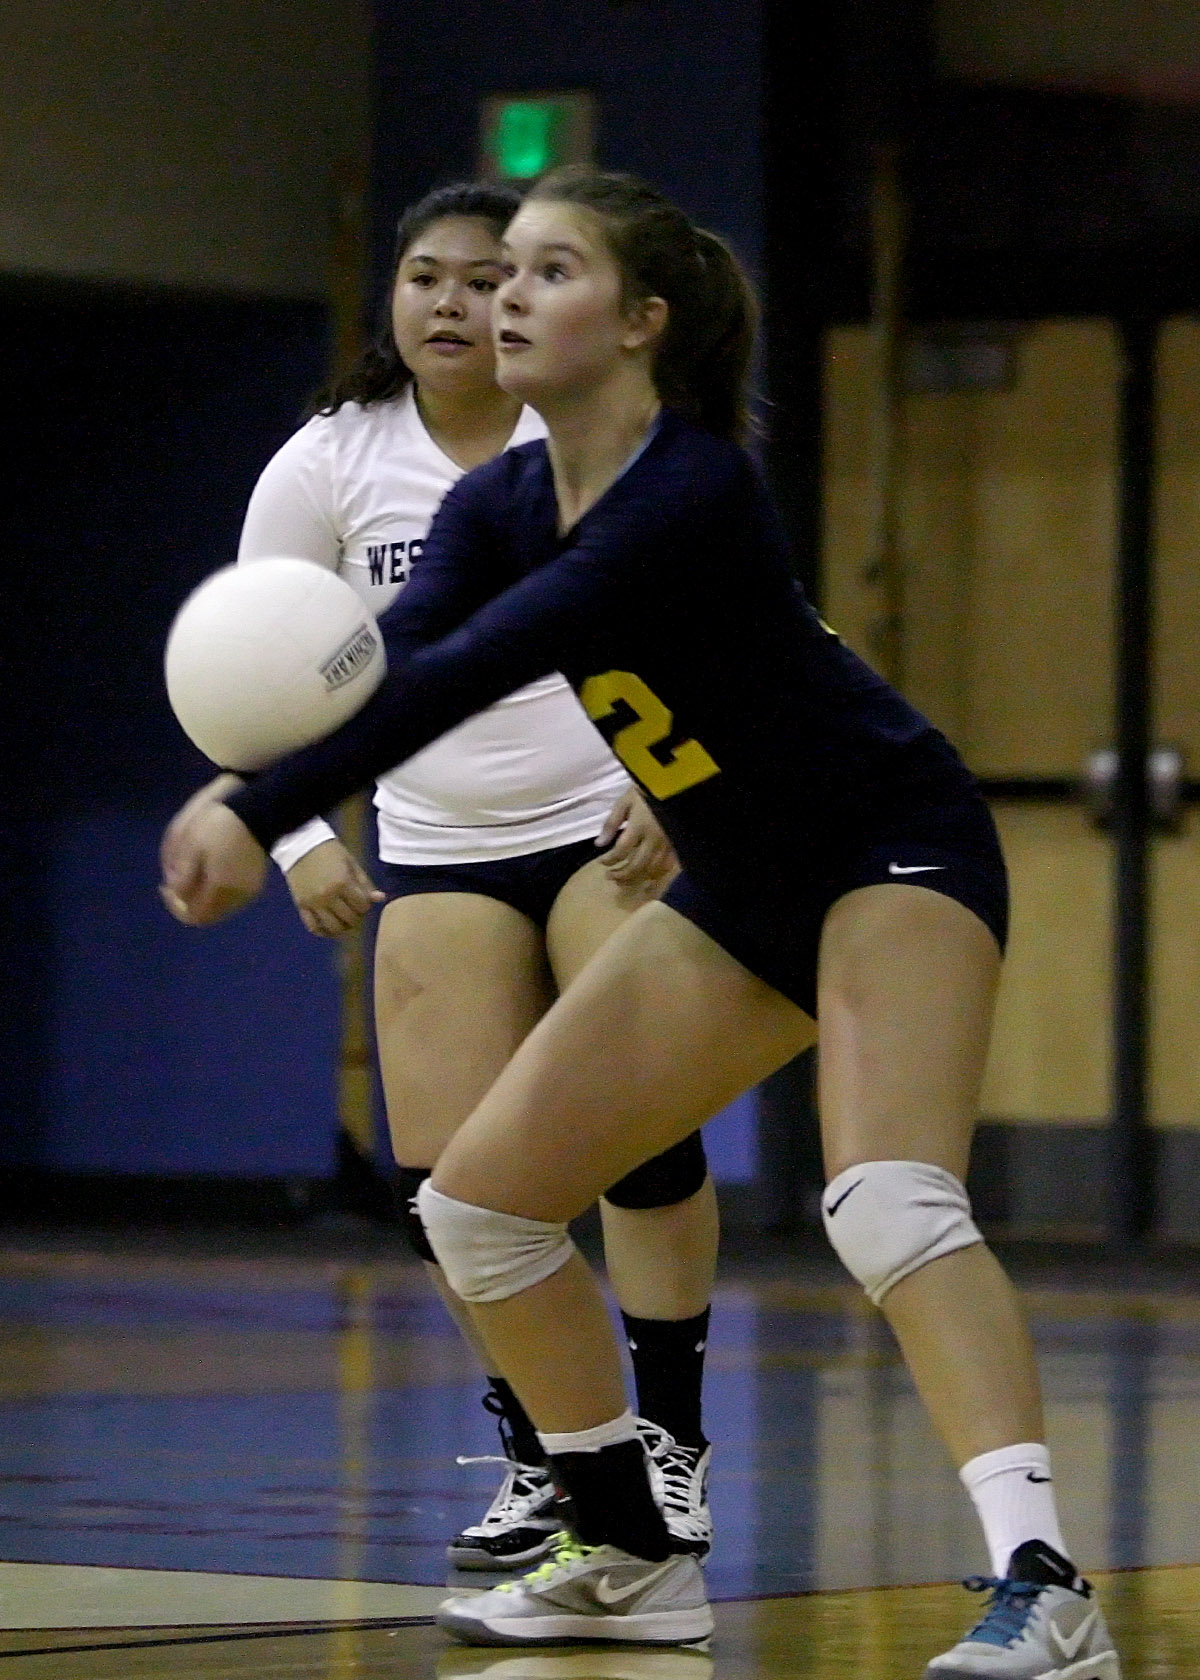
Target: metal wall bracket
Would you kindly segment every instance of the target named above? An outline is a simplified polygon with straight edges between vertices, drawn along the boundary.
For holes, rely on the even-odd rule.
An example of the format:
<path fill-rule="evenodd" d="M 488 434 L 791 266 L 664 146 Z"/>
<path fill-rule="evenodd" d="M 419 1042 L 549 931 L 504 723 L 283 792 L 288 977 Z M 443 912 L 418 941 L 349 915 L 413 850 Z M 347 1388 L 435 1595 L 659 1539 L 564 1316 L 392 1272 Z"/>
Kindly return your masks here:
<path fill-rule="evenodd" d="M 1151 826 L 1158 833 L 1178 833 L 1182 825 L 1186 787 L 1184 756 L 1178 748 L 1171 746 L 1156 746 L 1147 754 L 1146 771 L 1147 805 Z M 1118 769 L 1117 749 L 1106 747 L 1090 752 L 1085 764 L 1083 779 L 1084 800 L 1094 826 L 1101 830 L 1111 829 L 1114 820 Z"/>

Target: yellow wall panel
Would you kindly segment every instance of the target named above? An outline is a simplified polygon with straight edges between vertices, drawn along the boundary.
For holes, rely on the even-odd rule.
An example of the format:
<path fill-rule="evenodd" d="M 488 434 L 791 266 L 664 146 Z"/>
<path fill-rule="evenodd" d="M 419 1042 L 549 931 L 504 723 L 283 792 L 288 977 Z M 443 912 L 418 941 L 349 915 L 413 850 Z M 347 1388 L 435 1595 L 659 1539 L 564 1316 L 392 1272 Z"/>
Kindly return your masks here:
<path fill-rule="evenodd" d="M 974 767 L 984 775 L 1074 775 L 1088 752 L 1111 734 L 1112 571 L 1115 536 L 1115 351 L 1110 329 L 1101 322 L 1059 322 L 1035 326 L 1020 346 L 1018 379 L 1013 390 L 976 397 L 982 416 L 972 468 L 974 487 L 972 622 L 967 640 L 971 710 L 966 746 Z"/>
<path fill-rule="evenodd" d="M 858 653 L 871 660 L 873 653 L 871 624 L 879 603 L 861 575 L 873 556 L 876 537 L 872 380 L 874 364 L 871 335 L 864 329 L 835 329 L 827 335 L 824 375 L 823 478 L 823 569 L 822 610 L 829 621 Z"/>
<path fill-rule="evenodd" d="M 1158 740 L 1175 744 L 1185 750 L 1190 776 L 1200 776 L 1200 320 L 1189 318 L 1168 322 L 1162 336 L 1159 355 L 1158 472 L 1156 495 L 1155 632 L 1156 640 L 1155 734 Z"/>
<path fill-rule="evenodd" d="M 1111 847 L 1076 807 L 1000 805 L 994 809 L 1011 874 L 1012 924 L 983 1096 L 983 1114 L 989 1118 L 1010 1121 L 1098 1122 L 1110 1110 L 1111 920 Z"/>
<path fill-rule="evenodd" d="M 977 519 L 978 486 L 976 467 L 984 418 L 979 395 L 954 394 L 939 398 L 910 398 L 906 404 L 903 490 L 900 498 L 905 572 L 904 688 L 912 700 L 970 756 L 974 756 L 976 743 L 971 651 L 979 581 Z"/>
<path fill-rule="evenodd" d="M 1193 813 L 1181 836 L 1155 841 L 1152 857 L 1152 878 L 1150 1022 L 1150 1111 L 1154 1124 L 1169 1127 L 1200 1127 L 1200 824 Z"/>
<path fill-rule="evenodd" d="M 995 776 L 1077 774 L 1087 753 L 1111 735 L 1112 570 L 1114 546 L 1116 359 L 1112 332 L 1104 322 L 1054 322 L 1031 327 L 1018 349 L 1018 376 L 1011 391 L 910 396 L 903 401 L 900 536 L 906 606 L 904 638 L 905 692 L 953 738 L 978 773 Z M 846 328 L 830 333 L 826 362 L 824 601 L 829 619 L 869 661 L 877 655 L 882 595 L 870 572 L 879 550 L 877 355 L 869 330 Z"/>
<path fill-rule="evenodd" d="M 904 570 L 906 692 L 955 741 L 978 773 L 994 776 L 1075 776 L 1089 750 L 1111 740 L 1118 353 L 1111 329 L 1104 322 L 1051 322 L 1029 328 L 1019 348 L 1016 381 L 1008 391 L 909 396 L 903 402 L 898 538 Z M 1013 930 L 985 1086 L 984 1113 L 996 1119 L 1087 1123 L 1104 1119 L 1110 1108 L 1112 849 L 1079 808 L 1010 804 L 997 810 L 1013 881 Z M 1183 747 L 1190 776 L 1200 776 L 1200 319 L 1168 322 L 1160 348 L 1156 530 L 1156 738 Z M 871 572 L 882 522 L 877 487 L 880 446 L 878 347 L 867 328 L 831 332 L 826 363 L 824 598 L 828 618 L 868 660 L 876 653 L 883 595 Z M 1155 842 L 1153 857 L 1151 1023 L 1151 1117 L 1159 1127 L 1200 1126 L 1200 835 L 1194 815 L 1187 834 Z"/>

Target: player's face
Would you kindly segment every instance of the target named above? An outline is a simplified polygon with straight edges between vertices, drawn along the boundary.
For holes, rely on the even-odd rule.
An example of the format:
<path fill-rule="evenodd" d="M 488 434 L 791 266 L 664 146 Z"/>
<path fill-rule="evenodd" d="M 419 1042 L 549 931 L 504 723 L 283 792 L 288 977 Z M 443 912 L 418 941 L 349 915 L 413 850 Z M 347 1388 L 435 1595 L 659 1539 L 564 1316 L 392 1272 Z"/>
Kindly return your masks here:
<path fill-rule="evenodd" d="M 492 300 L 503 277 L 498 242 L 487 223 L 474 218 L 448 217 L 431 224 L 413 240 L 400 261 L 392 298 L 392 324 L 397 350 L 421 387 L 448 392 L 490 388 L 494 383 L 495 367 L 491 327 Z"/>
<path fill-rule="evenodd" d="M 523 206 L 507 229 L 502 248 L 506 277 L 496 297 L 494 319 L 498 384 L 531 404 L 596 388 L 625 357 L 647 353 L 653 333 L 646 330 L 643 306 L 623 304 L 621 273 L 608 248 L 599 220 L 588 213 L 555 201 L 535 201 Z"/>

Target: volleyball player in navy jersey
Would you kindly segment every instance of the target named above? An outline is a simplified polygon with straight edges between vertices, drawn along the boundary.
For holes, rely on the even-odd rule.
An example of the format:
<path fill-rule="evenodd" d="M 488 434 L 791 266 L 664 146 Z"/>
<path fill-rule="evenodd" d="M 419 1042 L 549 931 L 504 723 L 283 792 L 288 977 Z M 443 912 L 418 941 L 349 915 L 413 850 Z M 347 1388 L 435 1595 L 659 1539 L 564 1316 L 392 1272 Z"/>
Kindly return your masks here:
<path fill-rule="evenodd" d="M 661 831 L 562 677 L 555 672 L 508 695 L 376 783 L 379 876 L 388 889 L 375 940 L 375 1032 L 404 1232 L 490 1377 L 483 1404 L 498 1420 L 504 1453 L 501 1484 L 486 1513 L 451 1539 L 448 1558 L 457 1568 L 526 1569 L 552 1550 L 559 1527 L 558 1499 L 532 1424 L 486 1355 L 457 1298 L 446 1287 L 415 1210 L 415 1195 L 442 1148 L 561 987 L 637 905 L 662 891 L 675 864 Z M 507 448 L 545 435 L 539 415 L 496 386 L 490 303 L 501 279 L 499 240 L 521 197 L 508 186 L 462 183 L 435 189 L 404 212 L 397 229 L 395 267 L 382 331 L 266 466 L 249 501 L 238 563 L 291 554 L 339 573 L 378 618 L 403 591 L 439 503 L 461 474 Z M 608 1189 L 600 1204 L 607 1269 L 623 1313 L 647 1445 L 668 1526 L 680 1548 L 707 1552 L 712 1531 L 705 1489 L 710 1452 L 702 1428 L 702 1375 L 717 1244 L 716 1198 L 698 1132 Z M 309 931 L 336 936 L 357 924 L 370 905 L 373 885 L 327 823 L 317 820 L 282 838 L 272 852 Z"/>
<path fill-rule="evenodd" d="M 494 323 L 501 383 L 544 415 L 549 434 L 468 475 L 446 496 L 409 589 L 388 616 L 389 677 L 355 720 L 228 796 L 190 802 L 164 839 L 164 898 L 182 921 L 214 922 L 255 895 L 275 837 L 538 673 L 561 669 L 654 808 L 684 867 L 662 902 L 644 906 L 612 937 L 541 1021 L 443 1153 L 418 1202 L 432 1248 L 531 1417 L 572 1504 L 574 1532 L 553 1561 L 511 1588 L 446 1603 L 439 1621 L 473 1643 L 703 1639 L 713 1625 L 696 1559 L 671 1555 L 626 1401 L 603 1302 L 566 1226 L 610 1182 L 810 1043 L 820 1019 L 826 1229 L 836 1250 L 889 1320 L 920 1392 L 974 1499 L 992 1556 L 991 1601 L 979 1625 L 928 1669 L 931 1680 L 1118 1680 L 1119 1664 L 1091 1590 L 1068 1559 L 1057 1519 L 1032 1349 L 1013 1292 L 974 1224 L 963 1187 L 1006 925 L 1006 876 L 993 824 L 971 778 L 943 737 L 823 626 L 791 581 L 784 543 L 754 467 L 739 446 L 754 303 L 729 252 L 651 190 L 624 178 L 566 173 L 540 183 L 510 225 Z"/>

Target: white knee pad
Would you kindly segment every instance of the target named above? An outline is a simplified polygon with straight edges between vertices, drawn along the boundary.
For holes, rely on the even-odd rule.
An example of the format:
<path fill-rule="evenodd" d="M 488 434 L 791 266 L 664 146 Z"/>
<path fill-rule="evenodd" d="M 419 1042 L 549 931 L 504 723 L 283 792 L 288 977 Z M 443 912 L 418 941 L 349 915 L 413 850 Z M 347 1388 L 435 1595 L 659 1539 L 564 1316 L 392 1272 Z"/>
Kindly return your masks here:
<path fill-rule="evenodd" d="M 821 1200 L 825 1230 L 838 1256 L 877 1306 L 895 1284 L 935 1259 L 984 1240 L 972 1220 L 969 1200 L 961 1181 L 945 1170 L 927 1163 L 900 1161 L 869 1161 L 847 1169 L 828 1185 Z"/>
<path fill-rule="evenodd" d="M 576 1250 L 565 1223 L 539 1221 L 495 1211 L 450 1198 L 433 1188 L 428 1178 L 421 1185 L 416 1197 L 418 1211 L 431 1246 L 453 1291 L 465 1301 L 482 1302 L 504 1300 L 544 1280 L 562 1267 Z"/>

